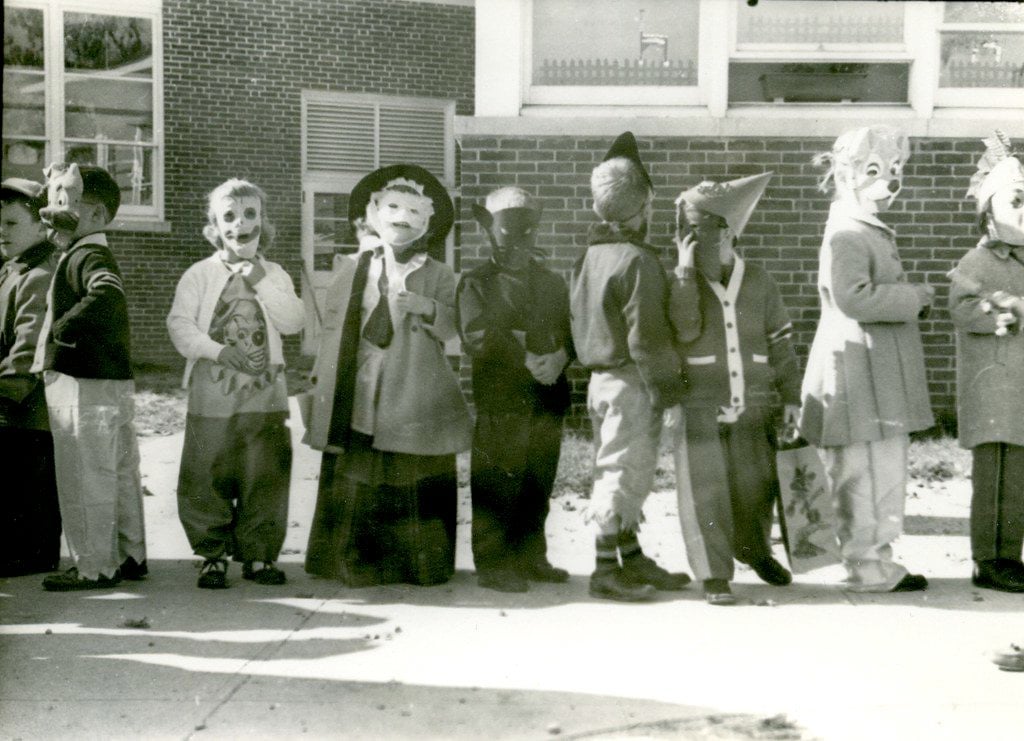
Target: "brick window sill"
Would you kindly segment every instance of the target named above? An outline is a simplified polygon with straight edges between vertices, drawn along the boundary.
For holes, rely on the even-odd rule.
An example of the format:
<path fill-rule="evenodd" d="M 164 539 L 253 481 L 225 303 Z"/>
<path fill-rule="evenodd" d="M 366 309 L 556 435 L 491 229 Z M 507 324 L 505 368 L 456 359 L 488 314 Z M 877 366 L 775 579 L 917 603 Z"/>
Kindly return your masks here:
<path fill-rule="evenodd" d="M 172 223 L 168 221 L 157 219 L 131 218 L 117 218 L 107 227 L 107 231 L 116 232 L 159 233 L 171 233 L 172 229 Z"/>

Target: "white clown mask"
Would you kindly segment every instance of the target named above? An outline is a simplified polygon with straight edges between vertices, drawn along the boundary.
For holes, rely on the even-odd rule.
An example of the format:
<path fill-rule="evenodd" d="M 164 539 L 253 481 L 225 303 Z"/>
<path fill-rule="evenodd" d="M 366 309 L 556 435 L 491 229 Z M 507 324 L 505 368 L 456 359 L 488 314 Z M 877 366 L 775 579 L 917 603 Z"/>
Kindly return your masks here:
<path fill-rule="evenodd" d="M 1004 243 L 1015 246 L 1024 246 L 1024 182 L 1006 183 L 992 193 L 989 204 L 990 214 L 989 224 L 994 236 Z"/>
<path fill-rule="evenodd" d="M 261 199 L 254 195 L 227 195 L 218 199 L 211 205 L 215 216 L 217 230 L 224 249 L 243 260 L 250 260 L 254 258 L 259 247 L 261 231 L 262 216 L 261 212 L 262 208 Z"/>
<path fill-rule="evenodd" d="M 433 203 L 430 198 L 422 194 L 422 189 L 418 184 L 403 180 L 390 182 L 384 189 L 373 194 L 367 207 L 367 223 L 379 236 L 382 241 L 392 247 L 401 247 L 412 244 L 421 238 L 428 230 L 430 219 L 434 212 Z"/>
<path fill-rule="evenodd" d="M 834 144 L 830 156 L 837 199 L 855 204 L 865 212 L 872 214 L 887 210 L 901 190 L 903 170 L 910 153 L 908 138 L 901 130 L 886 126 L 872 126 L 847 132 L 840 136 Z"/>

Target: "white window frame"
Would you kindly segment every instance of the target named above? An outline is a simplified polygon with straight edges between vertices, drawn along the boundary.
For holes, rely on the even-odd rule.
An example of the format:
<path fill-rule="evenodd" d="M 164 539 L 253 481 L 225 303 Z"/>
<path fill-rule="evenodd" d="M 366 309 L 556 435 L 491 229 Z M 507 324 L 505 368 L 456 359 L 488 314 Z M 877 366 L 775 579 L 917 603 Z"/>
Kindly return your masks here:
<path fill-rule="evenodd" d="M 932 83 L 935 93 L 935 107 L 987 108 L 1024 108 L 1024 88 L 997 88 L 977 87 L 965 88 L 939 87 L 939 80 L 941 71 L 939 59 L 942 31 L 970 31 L 996 33 L 1018 33 L 1024 36 L 1024 23 L 1008 24 L 986 23 L 947 23 L 943 21 L 945 3 L 934 3 L 933 11 L 934 47 L 933 54 L 934 68 Z"/>
<path fill-rule="evenodd" d="M 704 6 L 708 4 L 708 0 L 699 0 L 698 16 L 700 28 L 698 46 L 697 72 L 698 84 L 694 86 L 662 85 L 622 86 L 606 86 L 536 85 L 532 83 L 533 65 L 533 0 L 524 0 L 520 28 L 524 62 L 521 66 L 521 86 L 523 103 L 530 105 L 588 105 L 693 106 L 705 104 L 706 75 L 701 64 L 703 60 L 701 51 L 704 46 Z"/>
<path fill-rule="evenodd" d="M 43 11 L 44 75 L 45 95 L 44 102 L 46 157 L 47 163 L 63 156 L 65 137 L 64 112 L 65 94 L 63 15 L 68 12 L 145 18 L 151 22 L 153 59 L 152 74 L 153 107 L 152 186 L 153 194 L 151 206 L 121 205 L 114 223 L 114 227 L 129 228 L 136 224 L 164 221 L 164 164 L 165 144 L 164 140 L 162 10 L 160 0 L 4 0 L 4 8 L 23 8 Z M 134 142 L 109 142 L 115 144 L 130 145 Z"/>

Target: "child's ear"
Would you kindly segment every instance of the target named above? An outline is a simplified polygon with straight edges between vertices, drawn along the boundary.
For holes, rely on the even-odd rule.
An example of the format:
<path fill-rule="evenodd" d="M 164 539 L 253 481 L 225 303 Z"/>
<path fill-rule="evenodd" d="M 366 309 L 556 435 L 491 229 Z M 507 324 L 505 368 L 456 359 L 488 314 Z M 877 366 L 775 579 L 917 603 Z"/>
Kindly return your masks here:
<path fill-rule="evenodd" d="M 207 224 L 203 229 L 203 236 L 216 248 L 220 250 L 221 246 L 218 228 L 212 224 Z"/>

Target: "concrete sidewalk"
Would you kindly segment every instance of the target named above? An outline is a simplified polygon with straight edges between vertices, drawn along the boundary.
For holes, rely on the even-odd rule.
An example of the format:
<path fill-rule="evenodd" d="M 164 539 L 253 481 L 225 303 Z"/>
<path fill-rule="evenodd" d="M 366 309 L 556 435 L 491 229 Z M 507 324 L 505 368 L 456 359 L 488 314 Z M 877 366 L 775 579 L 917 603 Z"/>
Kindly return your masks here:
<path fill-rule="evenodd" d="M 4 738 L 546 738 L 557 737 L 920 739 L 1018 739 L 1024 735 L 1024 673 L 1000 672 L 990 661 L 990 651 L 1024 641 L 1024 597 L 973 589 L 965 578 L 969 565 L 964 487 L 920 491 L 909 503 L 908 533 L 897 545 L 902 560 L 928 574 L 933 587 L 923 594 L 857 595 L 838 589 L 836 569 L 821 570 L 782 590 L 759 584 L 749 571 L 740 572 L 736 589 L 744 603 L 734 609 L 705 606 L 697 589 L 641 606 L 600 602 L 586 595 L 594 552 L 575 497 L 555 499 L 549 521 L 552 560 L 574 573 L 569 585 L 535 585 L 526 595 L 504 595 L 476 587 L 468 544 L 468 498 L 462 494 L 457 575 L 449 584 L 430 588 L 397 586 L 352 590 L 304 574 L 301 567 L 315 496 L 318 456 L 296 442 L 289 534 L 282 559 L 290 580 L 284 587 L 262 587 L 242 580 L 237 564 L 231 567 L 232 588 L 219 593 L 195 589 L 196 566 L 177 520 L 174 492 L 182 435 L 142 441 L 151 576 L 109 591 L 57 594 L 42 592 L 39 576 L 0 581 L 0 731 Z M 672 492 L 653 494 L 642 539 L 646 549 L 672 568 L 686 569 Z"/>

